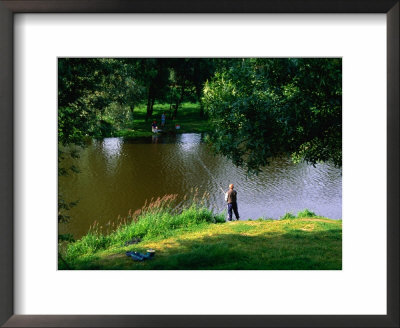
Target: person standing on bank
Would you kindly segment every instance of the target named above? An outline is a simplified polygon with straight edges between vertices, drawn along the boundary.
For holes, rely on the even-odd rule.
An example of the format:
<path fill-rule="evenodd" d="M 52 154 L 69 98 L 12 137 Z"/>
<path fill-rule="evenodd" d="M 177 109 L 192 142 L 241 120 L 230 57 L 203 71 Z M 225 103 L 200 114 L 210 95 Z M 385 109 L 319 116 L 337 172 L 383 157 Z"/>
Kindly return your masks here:
<path fill-rule="evenodd" d="M 228 207 L 228 221 L 232 221 L 232 210 L 234 211 L 236 219 L 239 220 L 240 217 L 239 216 L 237 202 L 237 193 L 235 189 L 234 191 L 234 186 L 235 185 L 231 184 L 229 185 L 229 189 L 226 194 L 226 199 Z"/>

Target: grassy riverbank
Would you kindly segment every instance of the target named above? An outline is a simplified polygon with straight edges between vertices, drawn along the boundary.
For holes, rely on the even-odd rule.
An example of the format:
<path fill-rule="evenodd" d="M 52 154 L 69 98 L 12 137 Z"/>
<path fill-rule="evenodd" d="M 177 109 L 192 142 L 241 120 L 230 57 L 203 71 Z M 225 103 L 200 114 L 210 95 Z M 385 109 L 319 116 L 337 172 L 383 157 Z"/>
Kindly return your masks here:
<path fill-rule="evenodd" d="M 137 214 L 127 217 L 131 222 L 117 227 L 111 233 L 103 234 L 97 225 L 88 234 L 78 241 L 61 246 L 64 261 L 59 260 L 59 269 L 169 269 L 173 270 L 188 269 L 229 269 L 300 270 L 316 269 L 321 270 L 340 270 L 342 266 L 342 221 L 319 217 L 307 210 L 301 212 L 296 216 L 287 214 L 279 220 L 265 220 L 225 222 L 224 215 L 216 215 L 207 209 L 194 206 L 175 212 L 166 205 L 172 200 L 164 198 Z M 135 251 L 144 252 L 151 247 L 157 254 L 152 260 L 137 262 L 126 256 L 125 251 Z M 126 245 L 125 243 L 140 237 L 140 243 Z"/>
<path fill-rule="evenodd" d="M 145 121 L 146 113 L 146 105 L 142 105 L 135 107 L 132 121 L 126 124 L 126 127 L 116 131 L 113 135 L 119 137 L 135 137 L 152 136 L 151 125 L 152 121 L 155 120 L 161 129 L 161 117 L 162 113 L 166 113 L 167 116 L 166 125 L 163 129 L 163 133 L 197 133 L 206 132 L 210 129 L 208 120 L 200 116 L 200 105 L 197 103 L 183 103 L 178 112 L 178 116 L 173 120 L 168 118 L 170 111 L 168 104 L 155 104 L 154 107 L 152 119 Z M 176 130 L 175 125 L 180 124 L 180 129 Z"/>

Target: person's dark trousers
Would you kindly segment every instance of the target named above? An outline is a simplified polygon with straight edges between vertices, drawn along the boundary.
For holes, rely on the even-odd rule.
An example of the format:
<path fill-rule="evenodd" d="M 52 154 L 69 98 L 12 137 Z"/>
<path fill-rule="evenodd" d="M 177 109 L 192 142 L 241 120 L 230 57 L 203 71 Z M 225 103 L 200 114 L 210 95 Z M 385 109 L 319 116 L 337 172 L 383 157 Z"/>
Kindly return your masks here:
<path fill-rule="evenodd" d="M 232 221 L 232 210 L 234 211 L 236 219 L 238 220 L 239 219 L 239 215 L 238 210 L 237 203 L 228 203 L 228 220 L 231 221 Z"/>

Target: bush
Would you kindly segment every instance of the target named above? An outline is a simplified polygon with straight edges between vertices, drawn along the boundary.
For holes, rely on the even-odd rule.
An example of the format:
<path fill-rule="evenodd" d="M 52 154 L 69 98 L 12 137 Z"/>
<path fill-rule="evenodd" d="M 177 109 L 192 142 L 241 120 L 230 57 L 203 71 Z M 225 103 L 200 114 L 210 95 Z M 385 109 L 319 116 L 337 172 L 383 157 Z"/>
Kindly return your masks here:
<path fill-rule="evenodd" d="M 283 220 L 288 219 L 292 219 L 297 218 L 291 213 L 289 212 L 287 213 L 279 219 Z"/>
<path fill-rule="evenodd" d="M 225 217 L 226 216 L 223 212 L 222 214 L 219 214 L 214 217 L 215 221 L 215 223 L 224 223 L 226 222 Z"/>
<path fill-rule="evenodd" d="M 298 211 L 297 218 L 313 217 L 316 217 L 317 215 L 313 212 L 307 209 L 304 210 L 299 212 Z"/>

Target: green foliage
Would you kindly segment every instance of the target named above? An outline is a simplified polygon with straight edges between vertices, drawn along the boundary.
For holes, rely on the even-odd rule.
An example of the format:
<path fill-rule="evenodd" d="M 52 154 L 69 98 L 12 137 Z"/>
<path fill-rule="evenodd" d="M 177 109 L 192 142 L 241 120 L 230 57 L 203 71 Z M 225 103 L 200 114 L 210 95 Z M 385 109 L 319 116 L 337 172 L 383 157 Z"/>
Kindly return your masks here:
<path fill-rule="evenodd" d="M 225 216 L 226 218 L 226 214 L 224 213 L 220 213 L 222 214 L 216 214 L 214 217 L 214 223 L 225 223 L 226 221 Z"/>
<path fill-rule="evenodd" d="M 146 121 L 153 116 L 153 109 L 156 102 L 168 103 L 169 118 L 176 117 L 178 109 L 185 100 L 196 101 L 200 103 L 200 116 L 203 117 L 203 106 L 201 102 L 202 90 L 205 81 L 214 73 L 215 59 L 197 58 L 120 58 L 116 59 L 98 58 L 59 58 L 58 63 L 58 135 L 60 144 L 82 144 L 85 136 L 101 138 L 115 134 L 115 129 L 121 129 L 136 117 L 135 107 L 145 104 L 146 108 Z"/>
<path fill-rule="evenodd" d="M 268 59 L 249 58 L 234 62 L 231 67 L 220 69 L 211 81 L 205 84 L 203 101 L 214 126 L 208 140 L 214 151 L 228 157 L 238 166 L 246 166 L 249 172 L 257 173 L 261 167 L 267 165 L 270 158 L 290 153 L 295 161 L 304 160 L 313 164 L 318 162 L 331 160 L 337 165 L 341 165 L 342 114 L 341 109 L 341 58 Z"/>
<path fill-rule="evenodd" d="M 85 136 L 101 137 L 110 132 L 108 127 L 105 127 L 106 123 L 101 117 L 107 107 L 114 103 L 122 105 L 134 106 L 143 99 L 144 88 L 139 82 L 141 82 L 138 62 L 131 62 L 127 59 L 80 58 L 59 58 L 58 63 L 58 130 L 59 144 L 82 144 Z"/>
<path fill-rule="evenodd" d="M 83 119 L 80 112 L 75 105 L 70 105 L 72 106 L 59 107 L 58 114 L 58 138 L 59 142 L 63 145 L 72 144 L 82 144 L 85 136 L 85 131 L 87 127 L 87 121 Z"/>
<path fill-rule="evenodd" d="M 70 218 L 71 217 L 67 214 L 70 209 L 78 204 L 78 201 L 68 202 L 66 201 L 61 193 L 59 193 L 58 198 L 58 222 L 61 223 L 65 223 L 69 222 Z"/>
<path fill-rule="evenodd" d="M 59 234 L 58 237 L 58 242 L 73 242 L 76 240 L 74 239 L 72 234 Z"/>
<path fill-rule="evenodd" d="M 290 214 L 289 212 L 284 215 L 285 216 L 280 217 L 280 221 L 281 220 L 293 219 L 297 217 L 291 213 Z"/>
<path fill-rule="evenodd" d="M 66 166 L 62 164 L 64 159 L 68 157 L 73 159 L 79 158 L 79 148 L 73 145 L 68 146 L 64 146 L 59 143 L 58 152 L 58 177 L 66 176 L 72 173 L 80 173 L 79 168 L 72 164 L 73 165 Z M 71 208 L 77 205 L 79 201 L 78 200 L 72 201 L 66 201 L 61 191 L 59 189 L 58 194 L 58 223 L 68 223 L 71 218 L 68 212 Z M 61 235 L 59 238 L 63 238 Z"/>
<path fill-rule="evenodd" d="M 315 213 L 307 209 L 302 210 L 304 211 L 299 211 L 296 216 L 293 214 L 289 212 L 280 218 L 280 220 L 294 219 L 299 218 L 310 218 L 319 217 Z"/>
<path fill-rule="evenodd" d="M 318 216 L 313 212 L 307 209 L 304 210 L 299 212 L 298 211 L 297 218 L 303 218 L 307 217 L 310 218 Z"/>
<path fill-rule="evenodd" d="M 216 67 L 216 63 L 221 59 L 197 58 L 175 58 L 170 60 L 171 73 L 170 94 L 169 98 L 171 103 L 174 103 L 174 108 L 175 108 L 173 116 L 177 116 L 178 108 L 184 100 L 186 95 L 186 100 L 193 102 L 199 102 L 200 106 L 200 111 L 201 117 L 204 117 L 204 109 L 202 101 L 202 91 L 204 84 L 214 74 Z"/>
<path fill-rule="evenodd" d="M 134 115 L 128 106 L 119 104 L 117 103 L 112 103 L 111 105 L 106 108 L 104 114 L 102 115 L 104 121 L 111 125 L 111 129 L 110 133 L 114 132 L 112 130 L 119 130 L 120 129 L 126 126 L 128 122 L 130 122 L 134 119 Z"/>
<path fill-rule="evenodd" d="M 280 220 L 290 219 L 303 218 L 308 218 L 319 217 L 315 213 L 307 209 L 302 210 L 304 211 L 299 211 L 296 216 L 293 214 L 289 212 L 285 214 L 285 215 L 280 218 Z"/>
<path fill-rule="evenodd" d="M 100 120 L 94 133 L 93 132 L 93 137 L 98 138 L 102 138 L 110 136 L 112 136 L 115 130 L 114 126 L 110 123 L 104 120 Z"/>

